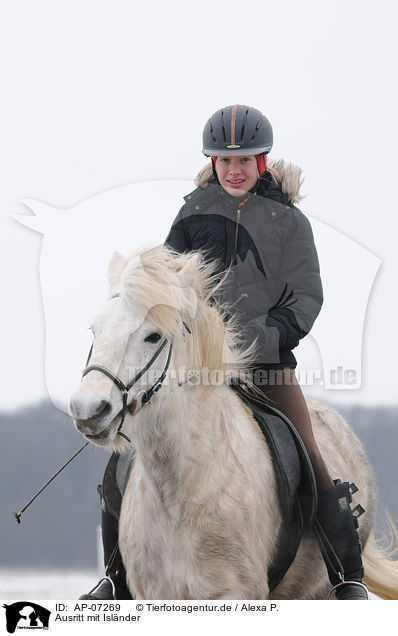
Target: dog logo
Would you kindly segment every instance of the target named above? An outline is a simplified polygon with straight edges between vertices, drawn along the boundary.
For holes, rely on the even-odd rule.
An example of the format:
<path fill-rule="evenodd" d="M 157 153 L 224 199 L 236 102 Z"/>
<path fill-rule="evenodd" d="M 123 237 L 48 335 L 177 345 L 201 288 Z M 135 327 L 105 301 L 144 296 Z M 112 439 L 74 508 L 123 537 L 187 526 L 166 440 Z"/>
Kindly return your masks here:
<path fill-rule="evenodd" d="M 35 603 L 22 601 L 23 602 L 17 602 L 10 605 L 3 605 L 6 611 L 6 621 L 7 631 L 12 634 L 14 633 L 16 629 L 48 629 L 49 619 L 51 612 L 47 609 Z"/>

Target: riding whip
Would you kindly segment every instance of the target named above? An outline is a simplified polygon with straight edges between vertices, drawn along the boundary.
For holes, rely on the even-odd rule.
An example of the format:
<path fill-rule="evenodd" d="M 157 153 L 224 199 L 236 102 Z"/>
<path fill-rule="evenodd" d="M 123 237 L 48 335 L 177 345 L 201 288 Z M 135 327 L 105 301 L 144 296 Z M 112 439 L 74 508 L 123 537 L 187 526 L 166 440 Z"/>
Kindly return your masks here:
<path fill-rule="evenodd" d="M 24 512 L 43 491 L 61 472 L 81 451 L 83 451 L 90 442 L 85 442 L 81 448 L 65 463 L 63 465 L 43 486 L 29 501 L 19 512 L 13 512 L 18 524 L 21 524 L 21 517 Z"/>

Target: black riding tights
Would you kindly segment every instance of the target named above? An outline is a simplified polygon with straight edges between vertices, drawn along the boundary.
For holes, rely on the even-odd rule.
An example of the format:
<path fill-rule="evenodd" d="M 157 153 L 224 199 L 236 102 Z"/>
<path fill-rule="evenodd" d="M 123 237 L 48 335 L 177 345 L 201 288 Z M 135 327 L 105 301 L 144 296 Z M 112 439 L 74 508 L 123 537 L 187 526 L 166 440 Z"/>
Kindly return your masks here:
<path fill-rule="evenodd" d="M 294 369 L 288 368 L 278 370 L 272 370 L 268 371 L 266 381 L 256 384 L 270 402 L 270 404 L 279 410 L 291 420 L 301 437 L 311 460 L 319 490 L 333 486 L 333 481 L 322 458 L 313 434 L 312 426 L 310 416 L 306 402 L 300 386 L 295 375 Z"/>

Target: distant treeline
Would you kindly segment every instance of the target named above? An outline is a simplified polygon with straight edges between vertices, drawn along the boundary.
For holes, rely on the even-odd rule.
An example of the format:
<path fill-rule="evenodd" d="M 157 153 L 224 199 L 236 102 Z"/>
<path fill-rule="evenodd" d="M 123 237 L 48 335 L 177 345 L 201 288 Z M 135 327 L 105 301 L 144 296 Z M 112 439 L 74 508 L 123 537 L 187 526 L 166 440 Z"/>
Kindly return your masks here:
<path fill-rule="evenodd" d="M 0 468 L 0 500 L 1 504 L 0 567 L 12 566 L 75 567 L 87 568 L 96 566 L 96 528 L 100 521 L 100 506 L 96 489 L 101 480 L 110 453 L 92 446 L 87 447 L 39 497 L 24 514 L 21 525 L 17 525 L 13 513 L 19 510 L 43 484 L 85 441 L 75 430 L 70 418 L 45 401 L 10 413 L 0 413 L 0 427 L 2 438 L 2 446 Z M 397 484 L 398 432 L 398 413 L 396 407 L 350 408 L 337 407 L 352 425 L 366 447 L 376 474 L 379 491 L 379 516 L 384 517 L 384 508 L 388 509 L 394 521 L 398 526 L 398 488 Z"/>

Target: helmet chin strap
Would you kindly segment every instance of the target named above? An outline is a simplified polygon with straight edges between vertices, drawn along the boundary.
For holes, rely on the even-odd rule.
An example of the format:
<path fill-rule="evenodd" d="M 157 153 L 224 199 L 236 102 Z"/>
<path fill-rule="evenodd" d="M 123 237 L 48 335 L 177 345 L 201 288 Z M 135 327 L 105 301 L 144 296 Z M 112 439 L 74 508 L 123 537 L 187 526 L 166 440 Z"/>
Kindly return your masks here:
<path fill-rule="evenodd" d="M 260 176 L 265 172 L 267 163 L 267 154 L 265 153 L 261 153 L 263 154 L 255 155 Z"/>
<path fill-rule="evenodd" d="M 220 184 L 219 181 L 215 166 L 216 161 L 217 157 L 215 156 L 213 156 L 211 157 L 212 169 L 215 180 L 217 184 Z"/>

